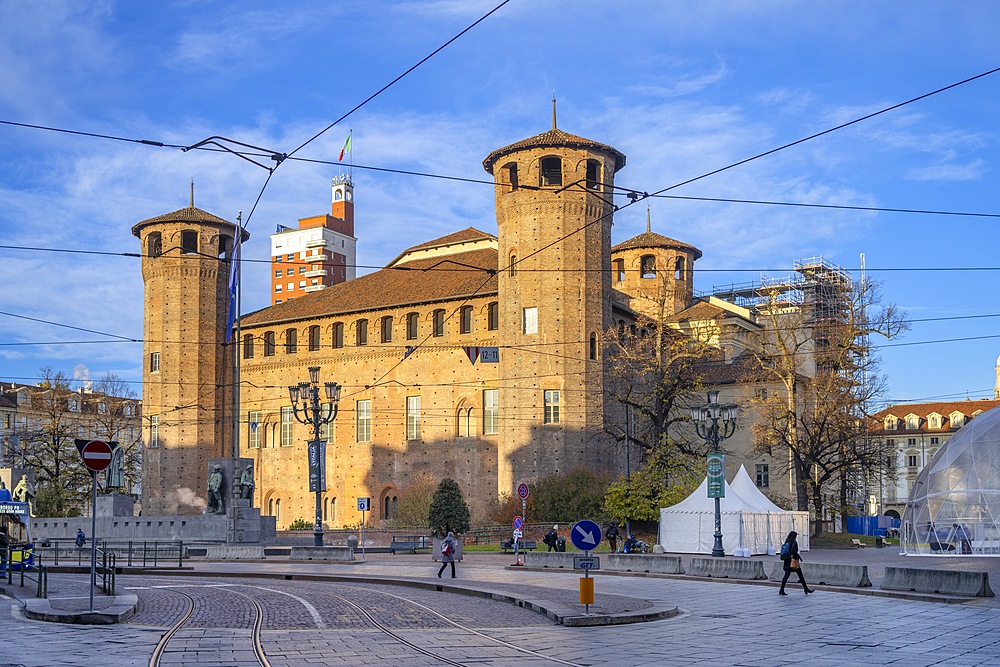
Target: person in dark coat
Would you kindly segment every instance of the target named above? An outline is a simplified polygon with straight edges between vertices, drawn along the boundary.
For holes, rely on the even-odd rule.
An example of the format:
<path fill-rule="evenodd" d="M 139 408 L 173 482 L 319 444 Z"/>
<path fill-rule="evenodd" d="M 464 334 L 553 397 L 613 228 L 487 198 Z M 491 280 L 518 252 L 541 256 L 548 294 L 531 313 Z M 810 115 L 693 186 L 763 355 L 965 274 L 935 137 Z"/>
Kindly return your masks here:
<path fill-rule="evenodd" d="M 554 551 L 558 551 L 557 545 L 558 543 L 558 525 L 553 525 L 552 529 L 544 537 L 543 541 L 548 547 L 548 552 Z"/>
<path fill-rule="evenodd" d="M 441 547 L 442 564 L 437 575 L 440 579 L 446 567 L 450 562 L 451 568 L 451 577 L 456 578 L 455 561 L 455 557 L 457 545 L 453 532 L 449 531 L 446 537 L 442 542 Z"/>
<path fill-rule="evenodd" d="M 799 565 L 801 558 L 796 540 L 797 536 L 797 531 L 790 531 L 786 537 L 785 544 L 789 545 L 787 555 L 782 555 L 783 566 L 784 574 L 779 591 L 779 595 L 788 595 L 785 592 L 785 585 L 789 578 L 792 572 L 798 573 L 799 582 L 802 584 L 805 595 L 815 591 L 808 587 Z M 795 567 L 793 567 L 793 560 Z"/>
<path fill-rule="evenodd" d="M 619 532 L 615 522 L 609 523 L 605 532 L 605 535 L 609 543 L 610 550 L 613 554 L 617 552 L 617 544 L 619 536 Z"/>

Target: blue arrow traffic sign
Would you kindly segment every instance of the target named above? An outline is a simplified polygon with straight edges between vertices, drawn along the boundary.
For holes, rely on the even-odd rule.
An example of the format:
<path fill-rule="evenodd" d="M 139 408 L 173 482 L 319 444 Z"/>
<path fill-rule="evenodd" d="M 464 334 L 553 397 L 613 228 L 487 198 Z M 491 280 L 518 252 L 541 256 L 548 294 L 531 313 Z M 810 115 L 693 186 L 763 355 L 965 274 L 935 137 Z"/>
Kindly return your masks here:
<path fill-rule="evenodd" d="M 602 532 L 600 526 L 595 522 L 588 520 L 582 520 L 573 525 L 571 532 L 571 539 L 573 544 L 581 551 L 590 551 L 595 549 L 601 543 L 602 537 Z"/>

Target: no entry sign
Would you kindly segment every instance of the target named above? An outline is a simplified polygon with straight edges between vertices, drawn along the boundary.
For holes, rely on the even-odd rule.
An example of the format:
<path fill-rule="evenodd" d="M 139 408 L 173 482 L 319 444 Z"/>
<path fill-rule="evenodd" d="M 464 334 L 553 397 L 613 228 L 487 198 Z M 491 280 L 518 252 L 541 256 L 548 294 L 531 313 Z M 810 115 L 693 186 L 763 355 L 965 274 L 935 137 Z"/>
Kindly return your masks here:
<path fill-rule="evenodd" d="M 81 449 L 81 455 L 84 463 L 88 469 L 94 472 L 100 472 L 108 468 L 111 463 L 112 457 L 112 447 L 106 442 L 97 440 L 93 440 L 86 443 Z"/>

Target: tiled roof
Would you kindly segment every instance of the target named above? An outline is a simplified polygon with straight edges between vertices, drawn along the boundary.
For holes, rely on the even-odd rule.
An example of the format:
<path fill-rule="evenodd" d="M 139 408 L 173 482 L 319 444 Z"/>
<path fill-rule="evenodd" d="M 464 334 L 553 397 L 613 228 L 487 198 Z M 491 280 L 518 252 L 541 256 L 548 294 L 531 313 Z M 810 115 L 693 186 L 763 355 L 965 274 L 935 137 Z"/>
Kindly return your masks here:
<path fill-rule="evenodd" d="M 620 170 L 626 163 L 625 155 L 608 145 L 567 133 L 558 129 L 554 128 L 546 132 L 495 150 L 490 153 L 483 162 L 484 169 L 492 175 L 494 164 L 503 156 L 526 149 L 550 147 L 556 148 L 563 147 L 595 148 L 611 154 L 615 157 L 615 171 Z"/>
<path fill-rule="evenodd" d="M 695 252 L 695 259 L 700 259 L 703 253 L 697 248 L 693 246 L 659 234 L 647 231 L 642 233 L 637 236 L 616 245 L 612 247 L 612 253 L 625 250 L 644 248 L 669 248 Z"/>
<path fill-rule="evenodd" d="M 410 254 L 419 251 L 446 247 L 450 245 L 457 245 L 484 240 L 498 242 L 498 238 L 493 235 L 476 229 L 471 226 L 463 230 L 413 246 L 403 251 L 395 258 L 387 264 L 387 268 L 394 266 L 399 263 Z"/>
<path fill-rule="evenodd" d="M 16 402 L 10 398 L 0 393 L 0 408 L 16 408 L 17 406 Z"/>
<path fill-rule="evenodd" d="M 729 316 L 731 313 L 720 307 L 705 301 L 699 301 L 668 318 L 667 321 L 676 322 L 705 321 Z"/>
<path fill-rule="evenodd" d="M 938 433 L 943 431 L 954 430 L 955 426 L 950 425 L 949 415 L 957 411 L 968 417 L 979 411 L 984 412 L 1000 406 L 1000 400 L 991 399 L 943 402 L 907 403 L 890 406 L 872 415 L 876 428 L 886 433 L 897 433 L 901 435 L 908 433 L 923 432 Z M 884 424 L 885 417 L 891 415 L 901 420 L 900 427 L 895 430 L 885 430 L 880 427 Z M 920 417 L 920 423 L 917 429 L 905 429 L 905 417 L 910 414 L 914 414 Z M 928 415 L 936 413 L 943 417 L 941 429 L 930 429 L 928 422 Z"/>
<path fill-rule="evenodd" d="M 412 261 L 400 267 L 383 269 L 243 316 L 241 322 L 243 326 L 253 326 L 400 306 L 406 306 L 476 296 L 484 296 L 497 293 L 497 279 L 498 255 L 496 249 L 482 249 Z"/>
<path fill-rule="evenodd" d="M 132 231 L 133 235 L 139 236 L 139 231 L 142 227 L 153 224 L 172 222 L 212 223 L 223 226 L 235 227 L 235 223 L 230 222 L 198 208 L 190 206 L 178 210 L 141 221 L 133 226 Z M 249 233 L 244 230 L 243 236 L 244 241 L 249 238 Z"/>
<path fill-rule="evenodd" d="M 497 239 L 492 235 L 470 227 L 465 229 L 409 248 L 404 252 L 409 252 L 415 250 L 441 246 L 484 239 Z"/>

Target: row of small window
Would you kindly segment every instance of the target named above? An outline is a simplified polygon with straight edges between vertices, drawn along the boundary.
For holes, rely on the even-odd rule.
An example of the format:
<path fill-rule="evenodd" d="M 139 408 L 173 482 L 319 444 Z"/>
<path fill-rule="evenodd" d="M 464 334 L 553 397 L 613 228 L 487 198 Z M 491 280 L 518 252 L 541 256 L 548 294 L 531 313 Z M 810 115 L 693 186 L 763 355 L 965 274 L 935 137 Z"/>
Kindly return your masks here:
<path fill-rule="evenodd" d="M 380 519 L 389 520 L 397 516 L 399 511 L 398 506 L 399 500 L 398 495 L 386 494 L 378 506 L 381 510 Z M 322 497 L 322 521 L 334 523 L 338 522 L 337 513 L 337 497 Z M 266 514 L 275 518 L 278 524 L 282 524 L 282 502 L 280 498 L 269 498 L 266 502 Z"/>
<path fill-rule="evenodd" d="M 656 258 L 654 255 L 643 255 L 640 260 L 640 278 L 647 279 L 657 277 Z M 674 258 L 674 280 L 681 280 L 684 278 L 686 263 L 685 258 L 679 256 Z M 616 259 L 614 262 L 614 268 L 618 283 L 624 281 L 626 276 L 625 259 Z"/>
<path fill-rule="evenodd" d="M 309 260 L 326 259 L 321 248 L 313 248 L 302 253 L 302 260 Z M 284 261 L 291 262 L 296 260 L 295 253 L 286 253 Z M 279 254 L 272 257 L 273 263 L 281 263 L 283 255 Z"/>
<path fill-rule="evenodd" d="M 367 346 L 369 341 L 369 319 L 363 318 L 354 322 L 355 346 Z M 392 343 L 394 335 L 395 319 L 391 316 L 384 316 L 379 321 L 380 343 Z M 419 335 L 420 314 L 415 312 L 405 315 L 405 340 L 416 340 Z M 473 306 L 463 306 L 459 312 L 459 333 L 464 334 L 471 334 L 473 330 Z M 283 346 L 285 354 L 295 354 L 298 350 L 298 329 L 290 328 L 283 332 Z M 445 336 L 446 310 L 439 309 L 432 312 L 432 336 L 437 337 Z M 345 324 L 341 322 L 332 324 L 331 337 L 332 348 L 341 348 L 345 346 Z M 307 331 L 308 351 L 315 351 L 321 349 L 321 327 L 313 324 Z M 487 330 L 493 331 L 498 329 L 499 321 L 498 303 L 492 302 L 487 307 Z M 274 356 L 276 349 L 276 334 L 272 330 L 263 334 L 263 356 Z M 255 354 L 255 335 L 246 333 L 243 337 L 243 359 L 253 358 Z M 534 333 L 537 333 L 537 309 L 524 309 L 533 311 L 530 323 Z M 529 323 L 526 318 L 526 330 Z"/>
<path fill-rule="evenodd" d="M 562 158 L 555 156 L 547 156 L 539 159 L 538 180 L 538 185 L 542 187 L 549 186 L 561 186 L 563 182 Z M 587 160 L 586 169 L 586 188 L 591 190 L 600 191 L 603 185 L 602 180 L 602 163 L 597 160 Z M 521 186 L 520 182 L 518 164 L 512 162 L 506 164 L 501 168 L 500 177 L 500 183 L 509 187 L 508 193 L 518 190 Z"/>
<path fill-rule="evenodd" d="M 292 292 L 295 288 L 295 282 L 287 282 L 287 290 Z M 283 290 L 283 286 L 280 284 L 274 286 L 275 293 L 281 293 Z M 304 289 L 307 285 L 307 281 L 303 280 L 299 282 L 299 288 Z M 311 285 L 315 286 L 320 284 L 319 280 L 314 278 L 315 279 L 311 279 Z"/>
<path fill-rule="evenodd" d="M 372 399 L 356 400 L 354 426 L 356 442 L 370 442 L 372 438 Z M 494 435 L 498 434 L 499 416 L 498 389 L 483 390 L 483 410 L 482 429 L 483 435 Z M 421 396 L 407 396 L 406 400 L 405 421 L 405 436 L 407 440 L 419 440 L 421 436 Z M 557 390 L 543 390 L 543 424 L 561 424 L 561 392 Z M 294 412 L 291 406 L 281 407 L 278 438 L 279 446 L 294 446 Z M 464 407 L 457 410 L 456 437 L 476 437 L 476 421 L 475 408 Z M 263 412 L 252 411 L 248 413 L 248 447 L 259 448 L 263 445 L 262 430 Z M 320 438 L 328 442 L 333 441 L 332 422 L 321 427 Z"/>
<path fill-rule="evenodd" d="M 885 418 L 884 427 L 885 430 L 897 430 L 901 425 L 905 424 L 905 430 L 915 430 L 919 428 L 921 420 L 920 416 L 912 415 L 908 415 L 904 421 L 891 416 Z M 963 414 L 959 412 L 955 412 L 948 416 L 951 428 L 960 428 L 966 423 L 967 417 Z M 944 416 L 933 414 L 928 416 L 927 420 L 929 429 L 939 429 L 943 428 L 944 422 Z"/>
<path fill-rule="evenodd" d="M 199 232 L 192 230 L 182 230 L 180 234 L 180 253 L 185 254 L 201 254 L 199 248 Z M 146 238 L 146 253 L 149 258 L 156 258 L 163 254 L 162 232 L 150 232 Z M 234 242 L 233 236 L 221 235 L 219 241 L 218 256 L 228 258 L 233 248 Z"/>
<path fill-rule="evenodd" d="M 907 447 L 913 447 L 917 446 L 918 442 L 918 438 L 907 438 Z M 932 446 L 936 446 L 940 444 L 940 438 L 935 436 L 929 438 L 929 444 Z M 896 442 L 894 439 L 888 439 L 885 443 L 889 446 L 895 446 Z"/>

